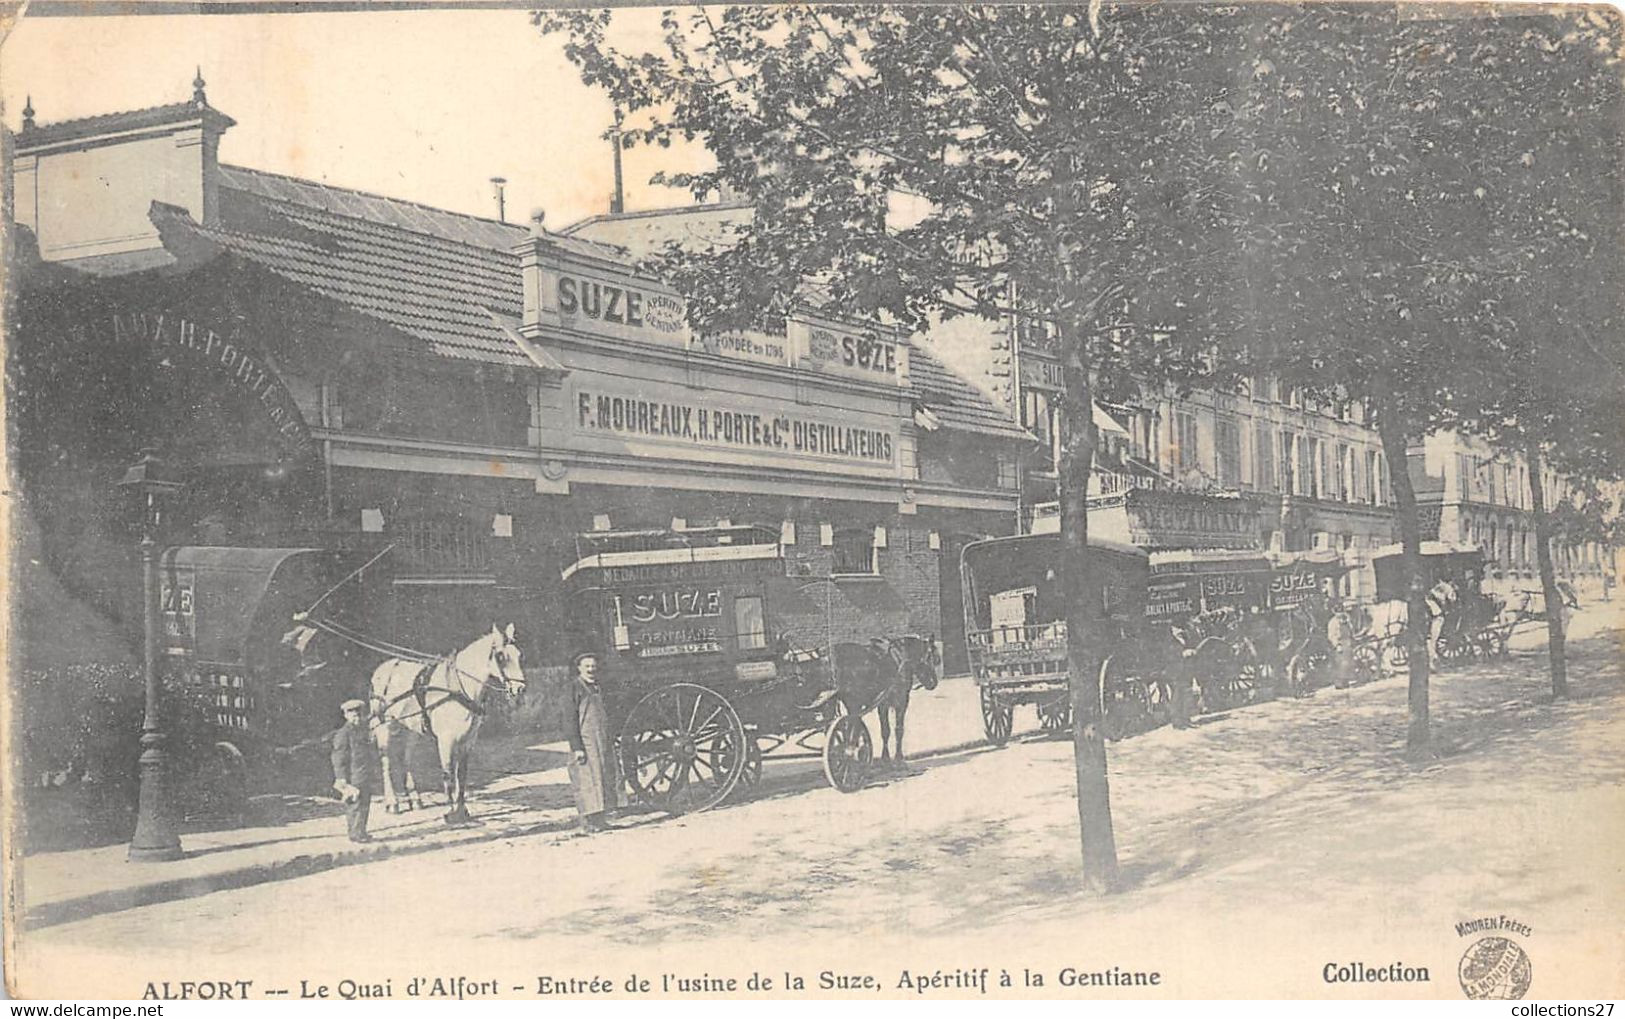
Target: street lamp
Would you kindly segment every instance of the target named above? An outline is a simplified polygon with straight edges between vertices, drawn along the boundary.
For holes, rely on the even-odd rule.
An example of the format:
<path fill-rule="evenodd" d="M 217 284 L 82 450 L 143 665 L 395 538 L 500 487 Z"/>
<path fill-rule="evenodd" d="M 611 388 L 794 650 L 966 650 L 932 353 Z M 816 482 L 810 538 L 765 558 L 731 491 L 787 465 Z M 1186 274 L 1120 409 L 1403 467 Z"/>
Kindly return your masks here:
<path fill-rule="evenodd" d="M 127 857 L 132 862 L 174 861 L 183 855 L 173 811 L 174 798 L 170 787 L 167 736 L 161 729 L 162 686 L 157 663 L 159 616 L 157 537 L 161 524 L 160 499 L 179 491 L 183 485 L 169 478 L 167 466 L 152 449 L 145 449 L 137 462 L 128 468 L 118 487 L 141 497 L 143 517 L 140 548 L 143 574 L 143 675 L 145 687 L 144 715 L 139 764 L 139 791 L 137 824 Z"/>

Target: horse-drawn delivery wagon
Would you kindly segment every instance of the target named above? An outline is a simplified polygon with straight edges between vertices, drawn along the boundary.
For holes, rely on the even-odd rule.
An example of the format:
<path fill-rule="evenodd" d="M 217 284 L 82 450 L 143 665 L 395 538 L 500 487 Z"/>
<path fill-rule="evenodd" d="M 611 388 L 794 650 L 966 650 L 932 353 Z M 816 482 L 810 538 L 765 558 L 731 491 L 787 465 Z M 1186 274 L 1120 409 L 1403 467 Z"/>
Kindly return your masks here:
<path fill-rule="evenodd" d="M 1199 693 L 1199 710 L 1214 711 L 1247 705 L 1260 697 L 1268 671 L 1268 654 L 1261 649 L 1274 639 L 1272 621 L 1267 614 L 1271 580 L 1269 562 L 1256 552 L 1225 550 L 1177 550 L 1152 553 L 1146 616 L 1151 629 L 1168 632 L 1177 648 L 1180 667 L 1170 681 L 1182 685 L 1193 680 Z"/>
<path fill-rule="evenodd" d="M 1345 614 L 1340 649 L 1328 633 L 1341 601 L 1337 593 L 1337 584 L 1350 569 L 1339 552 L 1332 550 L 1274 553 L 1267 600 L 1277 635 L 1272 647 L 1266 645 L 1270 671 L 1278 677 L 1278 685 L 1287 692 L 1301 696 L 1329 683 L 1376 678 L 1382 644 L 1368 635 L 1356 636 L 1352 614 Z M 1347 669 L 1348 676 L 1337 677 L 1338 669 Z M 1339 661 L 1339 655 L 1347 655 L 1347 661 Z"/>
<path fill-rule="evenodd" d="M 968 654 L 979 693 L 984 732 L 990 742 L 1003 743 L 1012 733 L 1015 706 L 1033 704 L 1045 731 L 1065 731 L 1071 724 L 1067 661 L 1066 604 L 1059 580 L 1060 537 L 1052 533 L 987 539 L 967 545 L 961 555 L 961 573 Z M 1146 554 L 1134 546 L 1092 538 L 1084 560 L 1092 576 L 1091 588 L 1100 591 L 1099 604 L 1094 606 L 1101 638 L 1109 643 L 1107 662 L 1124 663 L 1144 625 L 1148 570 Z M 1123 722 L 1130 713 L 1152 714 L 1155 694 L 1138 681 L 1139 671 L 1127 672 L 1111 669 L 1104 693 L 1109 726 Z"/>
<path fill-rule="evenodd" d="M 1512 632 L 1519 626 L 1539 617 L 1528 609 L 1531 599 L 1527 596 L 1509 611 L 1503 600 L 1483 592 L 1484 563 L 1482 554 L 1477 548 L 1453 546 L 1442 542 L 1424 541 L 1420 557 L 1422 577 L 1429 612 L 1428 631 L 1434 653 L 1442 663 L 1505 655 Z M 1396 545 L 1377 550 L 1372 559 L 1381 619 L 1376 626 L 1386 632 L 1395 650 L 1392 657 L 1397 666 L 1405 662 L 1406 602 L 1407 594 L 1402 578 L 1403 550 Z"/>
<path fill-rule="evenodd" d="M 227 801 L 241 801 L 250 790 L 321 791 L 331 782 L 324 749 L 301 754 L 292 749 L 334 726 L 340 703 L 358 693 L 349 647 L 337 643 L 317 649 L 286 641 L 297 614 L 331 591 L 322 608 L 327 618 L 352 627 L 362 627 L 384 574 L 377 566 L 341 584 L 366 559 L 356 554 L 306 548 L 182 547 L 167 549 L 160 558 L 160 608 L 161 658 L 170 680 L 201 706 L 209 732 L 191 745 L 208 759 L 195 762 L 198 776 Z"/>
<path fill-rule="evenodd" d="M 862 787 L 874 757 L 873 740 L 862 716 L 901 698 L 916 684 L 935 687 L 938 656 L 934 641 L 913 635 L 856 640 L 857 634 L 839 634 L 800 562 L 786 555 L 777 532 L 751 526 L 673 531 L 599 532 L 580 536 L 577 560 L 564 570 L 570 626 L 582 649 L 596 651 L 607 658 L 606 702 L 618 739 L 622 778 L 635 800 L 675 814 L 706 809 L 720 803 L 738 785 L 758 782 L 764 758 L 819 758 L 830 786 L 848 793 Z"/>

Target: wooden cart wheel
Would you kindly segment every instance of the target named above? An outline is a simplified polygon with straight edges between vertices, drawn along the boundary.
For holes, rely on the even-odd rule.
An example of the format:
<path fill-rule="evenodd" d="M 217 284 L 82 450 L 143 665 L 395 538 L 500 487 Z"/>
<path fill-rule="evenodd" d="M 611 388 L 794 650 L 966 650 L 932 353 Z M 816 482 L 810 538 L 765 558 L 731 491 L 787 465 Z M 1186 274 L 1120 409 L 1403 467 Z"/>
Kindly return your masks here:
<path fill-rule="evenodd" d="M 1354 674 L 1351 678 L 1353 682 L 1360 683 L 1371 681 L 1379 677 L 1381 672 L 1381 647 L 1370 643 L 1356 644 L 1353 653 Z"/>
<path fill-rule="evenodd" d="M 1404 669 L 1408 666 L 1408 648 L 1406 644 L 1407 636 L 1402 632 L 1392 638 L 1385 652 L 1388 667 L 1396 671 Z"/>
<path fill-rule="evenodd" d="M 1471 642 L 1458 632 L 1447 636 L 1442 635 L 1435 640 L 1435 652 L 1441 663 L 1450 664 L 1459 663 L 1474 656 L 1475 649 Z"/>
<path fill-rule="evenodd" d="M 753 788 L 759 784 L 761 780 L 763 763 L 761 749 L 754 739 L 749 739 L 747 743 L 745 764 L 741 774 L 741 782 L 744 786 Z"/>
<path fill-rule="evenodd" d="M 706 810 L 721 802 L 738 781 L 746 765 L 749 744 L 739 718 L 725 698 L 710 689 L 693 684 L 676 684 L 655 690 L 639 701 L 628 714 L 619 739 L 624 778 L 636 800 L 675 815 Z"/>
<path fill-rule="evenodd" d="M 760 784 L 762 772 L 762 751 L 755 732 L 747 730 L 744 743 L 745 751 L 745 759 L 738 781 L 729 795 L 735 796 L 753 789 Z M 720 773 L 726 773 L 731 767 L 732 745 L 724 743 L 719 749 L 720 756 L 715 763 L 716 770 Z"/>
<path fill-rule="evenodd" d="M 1039 704 L 1037 710 L 1042 731 L 1056 734 L 1070 732 L 1072 725 L 1072 713 L 1069 694 L 1063 693 L 1059 697 Z"/>
<path fill-rule="evenodd" d="M 1302 698 L 1310 696 L 1313 690 L 1312 666 L 1307 653 L 1301 652 L 1292 656 L 1286 666 L 1286 675 L 1289 693 L 1294 697 Z"/>
<path fill-rule="evenodd" d="M 1235 702 L 1242 704 L 1252 704 L 1260 699 L 1264 669 L 1256 651 L 1248 644 L 1244 644 L 1236 649 L 1235 671 L 1231 682 L 1232 698 Z"/>
<path fill-rule="evenodd" d="M 981 686 L 980 691 L 980 702 L 985 736 L 991 744 L 1000 745 L 1009 739 L 1013 726 L 1013 706 L 1001 704 L 997 696 L 989 686 Z"/>
<path fill-rule="evenodd" d="M 833 720 L 827 729 L 823 757 L 824 772 L 831 786 L 844 793 L 855 792 L 863 786 L 873 759 L 873 746 L 871 736 L 860 716 L 845 714 Z"/>

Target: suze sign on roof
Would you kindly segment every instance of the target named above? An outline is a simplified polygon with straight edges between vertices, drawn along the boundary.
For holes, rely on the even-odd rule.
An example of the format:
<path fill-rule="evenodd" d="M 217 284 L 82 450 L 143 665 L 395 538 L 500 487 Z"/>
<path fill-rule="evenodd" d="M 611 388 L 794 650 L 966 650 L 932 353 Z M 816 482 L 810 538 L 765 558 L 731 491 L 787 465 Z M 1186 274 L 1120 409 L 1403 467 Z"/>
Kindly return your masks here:
<path fill-rule="evenodd" d="M 575 273 L 560 272 L 555 275 L 553 298 L 561 324 L 581 331 L 673 347 L 699 350 L 731 360 L 781 366 L 789 364 L 787 339 L 760 333 L 730 332 L 696 336 L 686 320 L 686 301 L 675 293 L 642 283 L 598 278 Z"/>
<path fill-rule="evenodd" d="M 624 281 L 609 281 L 562 272 L 555 276 L 555 306 L 563 324 L 584 330 L 681 347 L 688 346 L 691 332 L 686 319 L 686 304 L 681 298 L 669 292 L 631 285 Z"/>
<path fill-rule="evenodd" d="M 728 360 L 775 366 L 797 365 L 812 371 L 899 385 L 907 378 L 907 349 L 888 331 L 798 315 L 789 321 L 784 336 L 758 331 L 733 331 L 697 336 L 688 324 L 686 300 L 675 292 L 643 279 L 562 269 L 542 271 L 543 315 L 556 316 L 557 325 L 583 333 L 707 353 Z"/>
<path fill-rule="evenodd" d="M 811 370 L 882 383 L 901 384 L 907 379 L 907 349 L 886 331 L 805 318 L 794 318 L 788 324 L 787 331 L 798 365 Z"/>

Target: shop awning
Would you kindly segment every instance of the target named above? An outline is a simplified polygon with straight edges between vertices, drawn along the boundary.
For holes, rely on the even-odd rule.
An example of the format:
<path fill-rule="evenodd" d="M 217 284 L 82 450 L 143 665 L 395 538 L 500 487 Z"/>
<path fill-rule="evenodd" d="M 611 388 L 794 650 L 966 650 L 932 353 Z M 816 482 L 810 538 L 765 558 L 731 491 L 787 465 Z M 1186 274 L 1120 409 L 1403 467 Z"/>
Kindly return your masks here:
<path fill-rule="evenodd" d="M 1095 426 L 1099 432 L 1118 434 L 1126 437 L 1130 435 L 1129 431 L 1112 417 L 1099 403 L 1094 403 L 1092 409 L 1092 418 Z"/>

